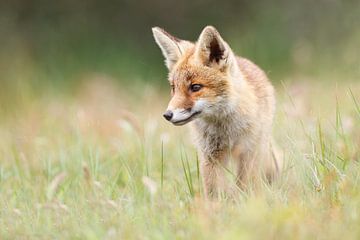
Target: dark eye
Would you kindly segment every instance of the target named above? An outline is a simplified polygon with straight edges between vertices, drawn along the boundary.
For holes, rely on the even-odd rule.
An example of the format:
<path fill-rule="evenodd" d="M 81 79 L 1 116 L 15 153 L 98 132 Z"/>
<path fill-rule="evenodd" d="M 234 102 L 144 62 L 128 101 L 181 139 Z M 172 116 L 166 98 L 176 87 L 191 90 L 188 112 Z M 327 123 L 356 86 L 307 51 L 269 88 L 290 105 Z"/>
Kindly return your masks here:
<path fill-rule="evenodd" d="M 203 86 L 200 84 L 193 84 L 190 86 L 190 90 L 193 92 L 196 92 L 200 90 Z"/>
<path fill-rule="evenodd" d="M 174 92 L 175 90 L 175 85 L 171 85 L 171 92 Z"/>

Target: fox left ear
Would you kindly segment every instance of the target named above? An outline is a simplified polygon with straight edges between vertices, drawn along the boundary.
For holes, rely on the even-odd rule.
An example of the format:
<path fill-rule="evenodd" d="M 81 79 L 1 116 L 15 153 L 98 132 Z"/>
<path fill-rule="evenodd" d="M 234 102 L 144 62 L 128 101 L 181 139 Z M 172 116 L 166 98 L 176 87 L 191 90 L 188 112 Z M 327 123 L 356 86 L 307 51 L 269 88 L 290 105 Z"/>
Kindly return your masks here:
<path fill-rule="evenodd" d="M 222 38 L 219 33 L 215 28 L 211 26 L 206 26 L 203 30 L 200 35 L 200 36 L 196 45 L 196 55 L 201 62 L 205 65 L 218 68 L 221 70 L 225 68 L 229 64 L 232 59 L 232 52 L 230 48 L 226 42 Z"/>
<path fill-rule="evenodd" d="M 156 42 L 160 48 L 165 58 L 165 63 L 169 70 L 170 69 L 174 66 L 181 56 L 182 54 L 181 43 L 180 45 L 181 40 L 171 35 L 164 30 L 158 27 L 153 27 L 152 30 L 154 38 Z"/>

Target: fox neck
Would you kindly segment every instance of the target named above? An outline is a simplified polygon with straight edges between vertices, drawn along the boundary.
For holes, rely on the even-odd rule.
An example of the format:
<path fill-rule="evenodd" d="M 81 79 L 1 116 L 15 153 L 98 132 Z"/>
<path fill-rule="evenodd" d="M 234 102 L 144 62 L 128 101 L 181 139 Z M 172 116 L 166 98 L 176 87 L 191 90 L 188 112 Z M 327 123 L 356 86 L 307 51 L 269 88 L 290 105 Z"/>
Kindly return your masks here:
<path fill-rule="evenodd" d="M 194 122 L 196 134 L 196 138 L 203 154 L 204 154 L 211 158 L 214 157 L 214 153 L 221 151 L 232 149 L 234 145 L 241 136 L 246 136 L 248 130 L 252 124 L 252 120 L 255 115 L 255 109 L 249 104 L 248 99 L 252 99 L 253 95 L 245 80 L 238 79 L 241 84 L 240 85 L 236 84 L 230 88 L 230 91 L 227 97 L 224 97 L 214 108 L 213 114 L 210 114 L 197 119 Z"/>
<path fill-rule="evenodd" d="M 199 120 L 208 124 L 227 124 L 232 121 L 238 121 L 242 119 L 240 118 L 246 117 L 247 113 L 252 110 L 247 108 L 246 100 L 253 97 L 250 90 L 248 85 L 243 75 L 240 71 L 236 71 L 229 75 L 228 79 L 229 83 L 229 88 L 228 93 L 224 96 L 220 96 L 216 104 L 212 106 L 213 109 L 211 114 L 208 114 L 197 120 Z"/>

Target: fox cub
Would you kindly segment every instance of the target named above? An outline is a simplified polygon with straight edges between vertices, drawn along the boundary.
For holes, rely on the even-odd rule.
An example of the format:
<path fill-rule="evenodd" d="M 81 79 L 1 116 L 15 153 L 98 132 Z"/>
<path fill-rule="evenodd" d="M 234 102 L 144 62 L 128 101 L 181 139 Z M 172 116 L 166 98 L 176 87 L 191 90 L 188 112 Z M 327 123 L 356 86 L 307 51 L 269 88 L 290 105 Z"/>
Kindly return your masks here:
<path fill-rule="evenodd" d="M 264 72 L 256 65 L 247 59 L 236 56 L 214 27 L 208 25 L 202 31 L 197 42 L 194 43 L 176 38 L 157 26 L 152 29 L 155 40 L 164 55 L 166 65 L 169 70 L 169 79 L 172 97 L 166 111 L 163 115 L 165 119 L 178 126 L 191 122 L 200 158 L 201 173 L 203 180 L 204 190 L 207 197 L 212 197 L 218 194 L 225 186 L 224 170 L 229 159 L 235 160 L 237 183 L 242 189 L 259 177 L 266 176 L 270 181 L 281 171 L 281 163 L 274 152 L 271 136 L 275 105 L 274 89 Z"/>

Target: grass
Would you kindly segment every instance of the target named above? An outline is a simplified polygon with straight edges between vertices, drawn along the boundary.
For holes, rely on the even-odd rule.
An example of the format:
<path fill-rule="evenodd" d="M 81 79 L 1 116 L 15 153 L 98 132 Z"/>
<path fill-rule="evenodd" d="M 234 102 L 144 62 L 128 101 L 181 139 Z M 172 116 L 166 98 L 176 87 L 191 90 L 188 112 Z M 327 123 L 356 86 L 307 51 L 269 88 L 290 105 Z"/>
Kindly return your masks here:
<path fill-rule="evenodd" d="M 203 197 L 198 159 L 186 127 L 173 127 L 162 120 L 161 113 L 167 104 L 167 95 L 158 94 L 156 87 L 149 86 L 127 91 L 128 86 L 117 85 L 110 80 L 95 77 L 83 83 L 71 96 L 46 94 L 37 96 L 33 94 L 25 95 L 11 112 L 4 111 L 0 120 L 0 239 L 217 239 L 358 239 L 360 235 L 360 125 L 359 96 L 360 84 L 356 82 L 335 83 L 312 79 L 299 79 L 276 86 L 278 90 L 278 109 L 274 129 L 274 136 L 285 151 L 286 166 L 283 175 L 272 185 L 263 184 L 257 191 L 240 192 L 231 199 L 225 197 L 214 202 L 206 202 Z M 137 91 L 136 97 L 131 95 Z"/>

